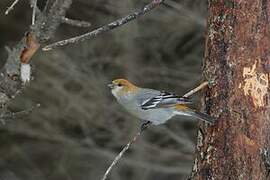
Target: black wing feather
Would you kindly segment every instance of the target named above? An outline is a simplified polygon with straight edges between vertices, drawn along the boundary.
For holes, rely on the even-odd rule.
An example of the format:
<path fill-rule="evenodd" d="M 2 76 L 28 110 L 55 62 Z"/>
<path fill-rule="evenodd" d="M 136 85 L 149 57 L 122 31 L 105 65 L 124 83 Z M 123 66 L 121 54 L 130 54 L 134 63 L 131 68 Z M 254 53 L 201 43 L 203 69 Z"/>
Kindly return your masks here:
<path fill-rule="evenodd" d="M 158 108 L 165 107 L 169 107 L 178 104 L 190 104 L 191 102 L 189 98 L 182 97 L 172 93 L 166 92 L 161 92 L 160 94 L 154 97 L 149 99 L 142 103 L 141 108 L 145 110 Z"/>

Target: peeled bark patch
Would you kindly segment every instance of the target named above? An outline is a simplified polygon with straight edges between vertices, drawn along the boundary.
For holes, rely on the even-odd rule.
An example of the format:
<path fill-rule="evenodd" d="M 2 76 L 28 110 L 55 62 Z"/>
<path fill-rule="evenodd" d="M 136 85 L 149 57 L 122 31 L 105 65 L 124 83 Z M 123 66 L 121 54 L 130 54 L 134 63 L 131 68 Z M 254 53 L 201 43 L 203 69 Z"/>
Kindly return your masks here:
<path fill-rule="evenodd" d="M 30 33 L 27 33 L 26 37 L 25 38 L 25 43 L 26 45 L 21 54 L 20 59 L 21 63 L 27 64 L 30 60 L 33 55 L 35 54 L 38 49 L 39 49 L 40 45 L 36 38 L 34 34 Z"/>
<path fill-rule="evenodd" d="M 257 107 L 264 107 L 267 102 L 267 98 L 266 100 L 268 90 L 269 88 L 269 79 L 267 73 L 260 73 L 256 71 L 257 61 L 256 61 L 252 68 L 246 67 L 244 67 L 243 72 L 244 83 L 243 88 L 241 84 L 238 87 L 243 89 L 245 95 L 251 97 L 253 101 L 253 104 Z"/>

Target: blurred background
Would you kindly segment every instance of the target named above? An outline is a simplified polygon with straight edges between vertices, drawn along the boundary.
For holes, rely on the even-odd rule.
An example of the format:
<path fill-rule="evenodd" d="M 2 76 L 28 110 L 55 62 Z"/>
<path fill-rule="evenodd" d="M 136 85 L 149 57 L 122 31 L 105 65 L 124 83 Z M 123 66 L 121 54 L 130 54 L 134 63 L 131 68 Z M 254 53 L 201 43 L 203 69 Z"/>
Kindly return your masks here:
<path fill-rule="evenodd" d="M 135 135 L 139 128 L 140 122 L 125 111 L 116 101 L 110 93 L 106 85 L 116 78 L 126 78 L 140 86 L 170 91 L 182 95 L 199 84 L 202 79 L 201 73 L 207 4 L 206 0 L 168 0 L 166 5 L 161 6 L 145 16 L 119 28 L 82 43 L 66 46 L 47 52 L 39 51 L 31 60 L 34 71 L 34 79 L 31 83 L 12 103 L 9 108 L 15 112 L 29 109 L 37 104 L 42 105 L 29 115 L 23 115 L 0 124 L 0 180 L 100 180 L 114 158 L 126 143 Z M 109 180 L 159 180 L 186 179 L 190 174 L 194 158 L 196 139 L 196 120 L 185 117 L 176 117 L 164 125 L 152 127 L 145 132 L 124 156 L 109 176 Z M 72 5 L 67 14 L 68 18 L 88 21 L 93 25 L 89 28 L 80 28 L 62 24 L 51 42 L 57 41 L 87 32 L 140 8 L 150 1 L 118 0 L 93 0 L 89 1 L 81 0 L 74 0 Z M 20 40 L 31 24 L 31 15 L 32 11 L 27 1 L 21 0 L 15 7 L 8 16 L 3 15 L 6 9 L 14 0 L 0 0 L 0 66 L 4 64 L 7 57 L 5 46 L 12 47 Z M 198 107 L 199 94 L 194 99 L 194 107 Z M 40 8 L 44 1 L 38 0 Z"/>

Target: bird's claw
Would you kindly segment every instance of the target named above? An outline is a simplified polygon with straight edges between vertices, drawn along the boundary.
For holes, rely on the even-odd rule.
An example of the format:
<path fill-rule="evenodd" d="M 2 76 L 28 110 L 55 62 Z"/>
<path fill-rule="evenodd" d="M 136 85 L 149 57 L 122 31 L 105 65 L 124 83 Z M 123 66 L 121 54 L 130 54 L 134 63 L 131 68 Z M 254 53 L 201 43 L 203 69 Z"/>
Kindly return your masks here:
<path fill-rule="evenodd" d="M 141 125 L 140 130 L 141 132 L 147 129 L 151 124 L 151 122 L 149 121 L 143 121 L 143 123 Z"/>

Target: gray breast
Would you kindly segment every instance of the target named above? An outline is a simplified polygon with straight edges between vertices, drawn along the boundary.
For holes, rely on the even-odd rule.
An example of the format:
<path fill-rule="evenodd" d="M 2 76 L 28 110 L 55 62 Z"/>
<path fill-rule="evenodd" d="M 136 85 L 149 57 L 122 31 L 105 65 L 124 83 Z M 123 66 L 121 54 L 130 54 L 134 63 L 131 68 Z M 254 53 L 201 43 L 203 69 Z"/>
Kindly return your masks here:
<path fill-rule="evenodd" d="M 152 123 L 156 125 L 161 124 L 165 122 L 171 118 L 174 114 L 173 115 L 173 110 L 169 108 L 163 109 L 165 108 L 161 108 L 157 109 L 153 109 L 145 110 L 140 109 L 139 112 L 138 118 L 142 119 L 143 120 L 151 121 Z"/>

